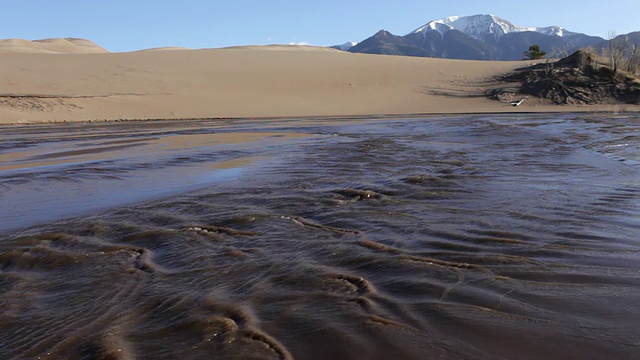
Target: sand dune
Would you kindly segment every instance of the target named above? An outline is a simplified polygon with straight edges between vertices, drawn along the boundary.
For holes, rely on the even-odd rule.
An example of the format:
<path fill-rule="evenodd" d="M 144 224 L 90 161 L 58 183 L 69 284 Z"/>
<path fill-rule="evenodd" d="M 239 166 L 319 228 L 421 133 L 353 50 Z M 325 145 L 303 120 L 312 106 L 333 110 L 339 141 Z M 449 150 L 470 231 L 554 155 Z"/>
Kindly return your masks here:
<path fill-rule="evenodd" d="M 171 46 L 167 46 L 169 47 L 162 47 L 150 48 L 137 51 L 140 52 L 144 52 L 161 51 L 165 51 L 184 50 L 190 50 L 189 48 L 183 47 Z"/>
<path fill-rule="evenodd" d="M 483 95 L 492 77 L 528 64 L 523 62 L 458 61 L 454 60 L 353 54 L 330 49 L 305 46 L 236 47 L 223 49 L 146 51 L 127 53 L 85 53 L 100 50 L 84 40 L 56 39 L 26 43 L 22 40 L 3 41 L 3 65 L 0 69 L 0 123 L 22 123 L 56 121 L 71 121 L 237 117 L 344 116 L 382 114 L 492 112 L 519 111 L 575 111 L 616 110 L 610 107 L 542 105 L 538 100 L 529 99 L 518 109 L 496 101 L 487 100 Z M 74 47 L 72 53 L 59 54 L 70 47 Z M 19 53 L 15 49 L 27 49 Z"/>
<path fill-rule="evenodd" d="M 270 45 L 254 45 L 234 46 L 223 48 L 224 49 L 238 49 L 251 50 L 274 51 L 297 51 L 320 52 L 342 52 L 342 51 L 335 49 L 327 47 L 322 47 L 306 45 L 297 45 L 275 44 Z"/>
<path fill-rule="evenodd" d="M 34 40 L 34 41 L 19 39 L 12 39 L 0 40 L 0 54 L 11 53 L 42 53 L 65 54 L 100 53 L 107 53 L 107 50 L 88 40 L 76 38 L 51 38 L 53 39 Z"/>

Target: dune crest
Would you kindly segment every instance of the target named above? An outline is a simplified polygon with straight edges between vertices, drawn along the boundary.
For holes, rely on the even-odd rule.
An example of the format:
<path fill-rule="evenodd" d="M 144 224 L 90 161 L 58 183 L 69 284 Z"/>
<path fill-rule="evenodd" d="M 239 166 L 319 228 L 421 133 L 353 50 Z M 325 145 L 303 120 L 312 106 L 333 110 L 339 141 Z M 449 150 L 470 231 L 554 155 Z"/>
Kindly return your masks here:
<path fill-rule="evenodd" d="M 109 51 L 89 40 L 77 38 L 54 38 L 38 40 L 15 39 L 10 39 L 0 40 L 0 54 L 5 53 L 40 53 L 63 54 L 103 53 L 108 53 Z"/>
<path fill-rule="evenodd" d="M 294 51 L 317 52 L 342 52 L 342 51 L 335 49 L 327 47 L 307 45 L 300 45 L 278 44 L 273 44 L 269 45 L 246 45 L 226 47 L 222 49 L 250 50 L 256 50 L 279 51 Z"/>
<path fill-rule="evenodd" d="M 136 51 L 139 52 L 145 52 L 164 51 L 175 51 L 192 50 L 190 49 L 185 47 L 175 46 L 169 46 L 165 47 L 159 47 L 144 49 Z"/>

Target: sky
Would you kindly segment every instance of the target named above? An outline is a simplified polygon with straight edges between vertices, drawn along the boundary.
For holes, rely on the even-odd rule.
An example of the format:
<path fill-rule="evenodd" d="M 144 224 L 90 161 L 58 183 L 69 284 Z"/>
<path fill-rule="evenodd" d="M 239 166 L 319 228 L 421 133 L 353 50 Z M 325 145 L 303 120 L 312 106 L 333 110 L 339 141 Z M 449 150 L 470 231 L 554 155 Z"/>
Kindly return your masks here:
<path fill-rule="evenodd" d="M 305 44 L 321 46 L 337 45 L 350 41 L 361 41 L 382 29 L 397 35 L 404 35 L 432 20 L 457 15 L 493 14 L 523 27 L 559 25 L 568 30 L 606 38 L 610 32 L 622 34 L 640 30 L 640 0 L 535 0 L 529 1 L 497 0 L 443 0 L 439 1 L 419 0 L 290 0 L 183 0 L 177 1 L 155 0 L 0 0 L 0 39 L 17 38 L 32 40 L 62 37 L 74 37 L 88 39 L 111 51 L 117 52 L 169 46 L 179 46 L 191 48 L 214 48 L 239 45 L 290 44 Z"/>

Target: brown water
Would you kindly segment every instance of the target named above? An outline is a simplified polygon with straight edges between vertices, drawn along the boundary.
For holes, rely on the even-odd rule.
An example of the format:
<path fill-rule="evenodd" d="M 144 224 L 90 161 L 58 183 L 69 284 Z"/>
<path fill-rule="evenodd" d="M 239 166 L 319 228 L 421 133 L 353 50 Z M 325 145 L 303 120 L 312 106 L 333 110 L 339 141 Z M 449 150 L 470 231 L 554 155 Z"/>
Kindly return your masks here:
<path fill-rule="evenodd" d="M 0 358 L 210 359 L 634 359 L 640 354 L 640 123 L 639 117 L 553 114 L 327 121 L 135 123 L 1 129 L 0 214 Z M 169 143 L 185 146 L 153 147 Z"/>

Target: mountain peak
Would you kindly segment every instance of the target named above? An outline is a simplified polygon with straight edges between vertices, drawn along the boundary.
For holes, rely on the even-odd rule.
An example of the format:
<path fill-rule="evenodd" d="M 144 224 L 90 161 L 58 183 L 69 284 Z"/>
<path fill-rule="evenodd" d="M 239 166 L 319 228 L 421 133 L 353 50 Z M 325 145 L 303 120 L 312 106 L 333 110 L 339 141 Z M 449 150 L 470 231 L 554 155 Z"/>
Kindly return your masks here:
<path fill-rule="evenodd" d="M 392 34 L 386 30 L 382 29 L 383 30 L 379 30 L 375 35 L 374 33 L 374 37 L 384 37 L 393 36 L 393 34 Z"/>
<path fill-rule="evenodd" d="M 451 16 L 438 20 L 434 20 L 415 30 L 411 33 L 425 33 L 429 31 L 437 31 L 443 35 L 448 31 L 453 30 L 457 30 L 477 40 L 483 41 L 496 42 L 503 36 L 508 33 L 529 31 L 538 32 L 546 35 L 557 36 L 561 37 L 571 35 L 576 33 L 569 32 L 559 26 L 555 26 L 531 28 L 522 27 L 492 14 L 479 14 L 468 16 Z"/>

